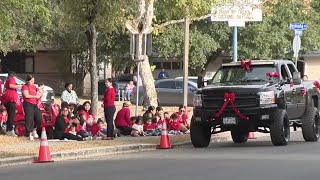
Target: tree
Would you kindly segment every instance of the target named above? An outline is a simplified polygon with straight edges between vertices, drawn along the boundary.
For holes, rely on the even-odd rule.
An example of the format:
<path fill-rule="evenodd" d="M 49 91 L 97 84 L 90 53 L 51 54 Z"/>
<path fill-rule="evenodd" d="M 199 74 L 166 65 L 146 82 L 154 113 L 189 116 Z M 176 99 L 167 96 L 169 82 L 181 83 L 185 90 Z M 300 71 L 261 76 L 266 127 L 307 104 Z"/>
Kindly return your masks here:
<path fill-rule="evenodd" d="M 97 40 L 101 32 L 106 33 L 110 33 L 116 30 L 123 23 L 123 19 L 126 15 L 125 5 L 130 4 L 130 0 L 115 1 L 95 0 L 66 0 L 62 2 L 62 6 L 64 11 L 66 25 L 75 24 L 86 36 L 88 45 L 89 53 L 90 70 L 91 84 L 91 98 L 93 113 L 97 115 L 98 105 L 98 88 L 97 53 Z"/>
<path fill-rule="evenodd" d="M 155 25 L 155 31 L 156 35 L 162 28 L 172 24 L 179 23 L 181 20 L 171 20 L 178 18 L 184 18 L 187 16 L 191 18 L 196 17 L 200 15 L 205 15 L 211 7 L 211 3 L 214 3 L 214 0 L 174 0 L 166 1 L 144 0 L 138 0 L 137 3 L 138 4 L 136 12 L 134 18 L 126 23 L 127 29 L 133 34 L 139 34 L 139 38 L 137 58 L 145 60 L 141 64 L 140 69 L 141 73 L 141 77 L 144 88 L 145 95 L 144 96 L 144 104 L 156 106 L 157 104 L 157 100 L 155 88 L 154 81 L 150 67 L 148 56 L 142 54 L 142 43 L 141 38 L 143 34 L 153 33 L 153 19 L 155 19 L 158 25 Z"/>
<path fill-rule="evenodd" d="M 34 49 L 35 46 L 41 43 L 46 41 L 47 30 L 50 25 L 50 12 L 47 6 L 46 0 L 26 0 L 22 1 L 18 0 L 1 0 L 0 3 L 0 51 L 5 53 L 10 51 L 10 46 L 14 44 L 19 44 L 21 49 Z"/>

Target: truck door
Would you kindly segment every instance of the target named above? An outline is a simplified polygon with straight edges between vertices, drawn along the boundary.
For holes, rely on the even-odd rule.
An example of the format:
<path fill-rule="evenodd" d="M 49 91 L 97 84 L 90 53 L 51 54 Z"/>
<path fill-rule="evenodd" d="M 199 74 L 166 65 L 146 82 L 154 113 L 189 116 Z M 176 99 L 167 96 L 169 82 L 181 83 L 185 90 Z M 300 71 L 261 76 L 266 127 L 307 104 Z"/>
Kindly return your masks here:
<path fill-rule="evenodd" d="M 289 119 L 293 119 L 298 118 L 298 114 L 300 113 L 297 113 L 298 108 L 297 103 L 295 103 L 294 95 L 296 90 L 294 89 L 290 83 L 286 83 L 283 87 L 287 109 L 287 112 Z M 281 67 L 281 75 L 283 80 L 287 82 L 288 81 L 289 81 L 291 77 L 290 76 L 289 72 L 285 64 L 282 64 Z"/>
<path fill-rule="evenodd" d="M 305 114 L 306 104 L 307 94 L 304 92 L 305 90 L 304 84 L 302 83 L 299 85 L 294 85 L 295 93 L 293 93 L 294 102 L 297 104 L 297 114 L 298 118 L 303 116 L 304 112 Z M 287 66 L 290 72 L 292 78 L 294 72 L 298 72 L 296 68 L 293 64 L 287 64 Z"/>

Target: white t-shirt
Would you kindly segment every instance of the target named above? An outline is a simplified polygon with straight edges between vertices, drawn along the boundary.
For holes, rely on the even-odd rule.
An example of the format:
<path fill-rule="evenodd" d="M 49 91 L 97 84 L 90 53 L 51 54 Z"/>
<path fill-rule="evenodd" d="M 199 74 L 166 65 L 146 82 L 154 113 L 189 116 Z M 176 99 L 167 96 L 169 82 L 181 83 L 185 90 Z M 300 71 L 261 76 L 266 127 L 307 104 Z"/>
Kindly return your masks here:
<path fill-rule="evenodd" d="M 143 131 L 143 125 L 133 124 L 132 128 L 136 130 L 140 133 L 144 132 Z"/>

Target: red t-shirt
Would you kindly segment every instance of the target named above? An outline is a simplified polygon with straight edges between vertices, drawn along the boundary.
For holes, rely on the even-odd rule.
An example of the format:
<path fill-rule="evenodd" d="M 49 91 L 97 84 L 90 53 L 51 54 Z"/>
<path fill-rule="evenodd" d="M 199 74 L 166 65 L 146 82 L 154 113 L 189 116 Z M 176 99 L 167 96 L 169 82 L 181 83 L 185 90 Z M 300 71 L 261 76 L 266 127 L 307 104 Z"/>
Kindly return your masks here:
<path fill-rule="evenodd" d="M 145 130 L 143 131 L 152 130 L 156 129 L 157 125 L 158 124 L 155 123 L 151 124 L 144 124 L 143 129 Z"/>
<path fill-rule="evenodd" d="M 187 126 L 187 122 L 188 116 L 187 114 L 180 115 L 179 112 L 174 113 L 177 114 L 178 118 L 178 122 L 184 125 L 185 126 Z"/>
<path fill-rule="evenodd" d="M 82 114 L 84 116 L 86 124 L 92 117 L 92 120 L 95 120 L 95 116 L 91 113 L 86 112 L 85 110 L 81 110 L 79 114 Z"/>
<path fill-rule="evenodd" d="M 101 127 L 98 125 L 100 124 L 94 123 L 91 128 L 91 132 L 93 136 L 97 135 L 98 132 L 101 131 Z"/>
<path fill-rule="evenodd" d="M 172 121 L 168 124 L 170 124 L 170 130 L 172 130 L 176 131 L 180 130 L 180 122 L 176 121 L 177 122 L 174 121 Z"/>
<path fill-rule="evenodd" d="M 166 122 L 167 127 L 169 123 L 169 121 L 170 120 L 166 119 L 161 120 L 163 119 L 159 119 L 157 123 L 157 125 L 162 125 L 164 121 L 165 122 Z"/>
<path fill-rule="evenodd" d="M 18 99 L 18 94 L 16 89 L 13 89 L 9 88 L 9 84 L 15 85 L 17 84 L 15 78 L 13 77 L 9 77 L 6 82 L 4 86 L 5 87 L 5 91 L 2 98 L 2 103 L 4 104 L 8 102 L 12 102 L 16 103 Z"/>
<path fill-rule="evenodd" d="M 69 124 L 70 120 L 68 117 L 64 117 L 64 120 L 66 124 Z M 64 132 L 67 133 L 69 132 L 69 128 L 67 126 Z"/>
<path fill-rule="evenodd" d="M 112 87 L 113 88 L 109 88 L 105 91 L 104 96 L 104 107 L 108 107 L 116 105 L 115 104 L 116 93 L 114 88 Z"/>
<path fill-rule="evenodd" d="M 26 84 L 22 86 L 22 92 L 24 91 L 28 91 L 29 93 L 29 95 L 34 96 L 38 95 L 37 94 L 37 87 L 34 85 L 28 85 Z M 26 102 L 37 105 L 38 103 L 38 99 L 36 98 L 27 98 L 23 96 L 25 102 Z"/>

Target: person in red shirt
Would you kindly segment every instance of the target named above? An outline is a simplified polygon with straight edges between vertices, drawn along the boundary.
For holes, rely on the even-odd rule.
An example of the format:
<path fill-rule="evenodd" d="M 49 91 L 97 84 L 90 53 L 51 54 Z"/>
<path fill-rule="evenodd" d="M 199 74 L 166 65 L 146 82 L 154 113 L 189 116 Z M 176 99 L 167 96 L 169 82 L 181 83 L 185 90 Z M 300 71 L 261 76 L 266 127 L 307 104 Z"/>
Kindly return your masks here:
<path fill-rule="evenodd" d="M 185 130 L 185 128 L 189 129 L 188 116 L 187 111 L 186 113 L 186 109 L 182 104 L 179 108 L 179 111 L 175 113 L 178 115 L 178 120 L 182 126 L 182 128 L 184 128 Z"/>
<path fill-rule="evenodd" d="M 14 119 L 16 112 L 16 104 L 19 99 L 18 96 L 17 89 L 19 89 L 23 86 L 16 83 L 15 73 L 11 71 L 11 72 L 8 73 L 8 78 L 5 83 L 4 88 L 4 90 L 2 98 L 2 103 L 5 107 L 7 110 L 8 114 L 7 129 L 6 128 L 7 133 L 6 134 L 10 136 L 17 136 L 14 131 L 13 129 L 13 125 Z"/>
<path fill-rule="evenodd" d="M 90 132 L 91 127 L 95 122 L 96 124 L 96 119 L 93 113 L 92 114 L 91 103 L 88 101 L 84 102 L 83 105 L 84 109 L 79 112 L 80 116 L 82 117 L 84 122 L 83 121 L 83 126 L 85 131 Z"/>
<path fill-rule="evenodd" d="M 122 109 L 119 111 L 118 112 L 115 119 L 115 125 L 117 129 L 119 129 L 121 134 L 126 135 L 131 135 L 132 129 L 132 121 L 130 119 L 130 111 L 129 104 L 125 102 L 126 103 L 123 103 Z"/>
<path fill-rule="evenodd" d="M 103 134 L 102 129 L 103 122 L 100 118 L 97 122 L 92 125 L 91 130 L 92 135 L 95 139 L 102 138 L 104 139 L 105 138 L 105 134 Z"/>
<path fill-rule="evenodd" d="M 38 100 L 42 95 L 38 93 L 37 87 L 34 84 L 34 77 L 30 75 L 28 75 L 26 80 L 26 84 L 22 86 L 22 94 L 24 99 L 23 106 L 25 114 L 25 121 L 26 135 L 29 136 L 29 139 L 32 140 L 35 138 L 39 138 L 38 134 L 37 133 L 37 128 L 39 128 L 41 124 L 41 112 L 38 106 L 37 107 L 38 101 Z"/>
<path fill-rule="evenodd" d="M 143 129 L 147 136 L 156 136 L 156 132 L 157 124 L 152 122 L 152 118 L 148 117 L 146 120 L 146 122 L 143 127 Z"/>
<path fill-rule="evenodd" d="M 104 94 L 104 111 L 105 117 L 107 124 L 107 138 L 104 139 L 109 140 L 113 140 L 114 138 L 114 124 L 113 120 L 114 116 L 116 110 L 115 105 L 116 92 L 112 85 L 112 79 L 110 78 L 108 78 L 105 84 L 107 88 Z"/>
<path fill-rule="evenodd" d="M 0 134 L 3 134 L 1 135 L 5 134 L 5 132 L 3 128 L 1 127 L 3 127 L 3 123 L 6 123 L 7 121 L 7 112 L 4 106 L 3 109 L 1 106 L 0 108 Z"/>

